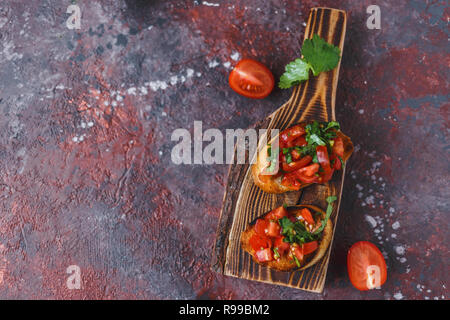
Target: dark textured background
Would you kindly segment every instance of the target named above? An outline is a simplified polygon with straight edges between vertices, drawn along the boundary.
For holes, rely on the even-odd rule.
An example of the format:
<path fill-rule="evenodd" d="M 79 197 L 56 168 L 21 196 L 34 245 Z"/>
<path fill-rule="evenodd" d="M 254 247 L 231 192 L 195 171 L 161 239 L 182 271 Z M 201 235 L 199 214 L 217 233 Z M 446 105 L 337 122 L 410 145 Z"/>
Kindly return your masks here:
<path fill-rule="evenodd" d="M 448 299 L 449 241 L 449 120 L 448 85 L 449 71 L 448 21 L 450 13 L 445 1 L 178 1 L 77 1 L 82 11 L 81 30 L 69 30 L 66 25 L 68 1 L 16 1 L 1 1 L 0 12 L 0 298 L 67 298 L 116 299 L 120 298 L 302 299 Z M 193 120 L 203 120 L 203 128 L 247 128 L 266 116 L 288 99 L 291 91 L 277 89 L 261 102 L 240 97 L 229 88 L 226 77 L 238 58 L 252 57 L 266 64 L 278 79 L 287 63 L 298 56 L 310 7 L 327 6 L 348 10 L 348 26 L 337 99 L 337 117 L 347 135 L 351 136 L 357 149 L 350 160 L 324 294 L 318 295 L 288 288 L 225 277 L 210 271 L 210 261 L 228 168 L 224 165 L 174 165 L 171 161 L 171 132 L 177 128 L 193 129 Z M 346 253 L 354 241 L 371 240 L 386 254 L 389 278 L 381 290 L 360 293 L 349 284 L 346 268 Z M 381 31 L 366 29 L 366 6 L 378 3 L 382 17 Z M 73 264 L 81 266 L 82 290 L 68 290 L 66 268 Z"/>

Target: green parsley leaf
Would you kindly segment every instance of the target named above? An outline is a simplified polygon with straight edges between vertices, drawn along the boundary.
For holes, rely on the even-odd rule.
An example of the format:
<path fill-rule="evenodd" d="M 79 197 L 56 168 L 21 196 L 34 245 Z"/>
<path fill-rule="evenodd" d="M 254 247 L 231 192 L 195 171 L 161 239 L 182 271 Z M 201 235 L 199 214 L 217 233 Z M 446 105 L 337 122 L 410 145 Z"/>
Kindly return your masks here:
<path fill-rule="evenodd" d="M 301 265 L 299 261 L 296 257 L 297 256 L 293 255 L 294 261 L 295 261 L 297 266 L 300 267 L 301 267 Z"/>
<path fill-rule="evenodd" d="M 280 81 L 278 85 L 281 89 L 286 89 L 291 87 L 291 86 L 299 84 L 301 82 L 309 79 L 309 71 L 311 68 L 311 66 L 303 60 L 298 58 L 292 62 L 285 66 L 285 73 L 280 77 Z"/>
<path fill-rule="evenodd" d="M 286 89 L 301 82 L 309 79 L 309 71 L 311 70 L 315 76 L 322 72 L 332 70 L 337 66 L 340 59 L 340 55 L 341 53 L 339 48 L 328 43 L 318 35 L 314 34 L 312 39 L 306 39 L 303 44 L 302 51 L 303 58 L 297 58 L 297 59 L 285 66 L 285 73 L 280 78 L 278 86 L 282 89 Z"/>
<path fill-rule="evenodd" d="M 335 68 L 338 64 L 340 57 L 340 49 L 328 43 L 322 38 L 316 34 L 314 34 L 312 39 L 306 39 L 303 44 L 302 51 L 305 61 L 310 65 L 313 72 L 314 76 L 316 76 L 322 72 L 331 70 Z"/>
<path fill-rule="evenodd" d="M 276 247 L 273 248 L 275 260 L 276 259 L 280 258 L 280 255 Z"/>
<path fill-rule="evenodd" d="M 322 220 L 322 225 L 313 233 L 316 235 L 320 235 L 321 231 L 322 232 L 326 225 L 328 220 L 330 217 L 333 211 L 333 208 L 332 203 L 337 200 L 337 197 L 335 196 L 328 196 L 326 200 L 328 204 L 326 211 L 326 215 L 324 220 Z"/>

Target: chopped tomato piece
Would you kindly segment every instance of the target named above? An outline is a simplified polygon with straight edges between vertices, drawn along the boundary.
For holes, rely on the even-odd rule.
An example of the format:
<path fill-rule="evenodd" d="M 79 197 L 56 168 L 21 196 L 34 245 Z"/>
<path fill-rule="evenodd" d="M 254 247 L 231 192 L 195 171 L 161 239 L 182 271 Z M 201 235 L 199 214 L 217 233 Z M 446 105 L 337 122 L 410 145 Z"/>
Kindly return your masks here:
<path fill-rule="evenodd" d="M 281 229 L 280 225 L 276 222 L 270 221 L 266 230 L 266 235 L 270 237 L 276 237 L 280 236 Z"/>
<path fill-rule="evenodd" d="M 271 247 L 271 242 L 269 238 L 261 236 L 257 234 L 255 234 L 250 238 L 249 242 L 251 246 L 255 251 Z"/>
<path fill-rule="evenodd" d="M 290 245 L 288 242 L 285 242 L 283 241 L 284 237 L 280 237 L 276 239 L 274 243 L 274 248 L 276 248 L 278 252 L 281 256 L 289 249 Z"/>
<path fill-rule="evenodd" d="M 312 176 L 319 171 L 319 164 L 315 163 L 314 163 L 310 165 L 302 168 L 296 171 L 297 174 L 303 174 L 306 176 Z"/>
<path fill-rule="evenodd" d="M 301 246 L 295 246 L 293 250 L 293 252 L 295 256 L 300 262 L 302 261 L 304 257 L 303 250 Z"/>
<path fill-rule="evenodd" d="M 319 177 L 315 176 L 306 176 L 305 174 L 301 173 L 297 173 L 297 178 L 303 183 L 314 183 L 319 182 Z"/>
<path fill-rule="evenodd" d="M 303 254 L 306 255 L 315 251 L 318 247 L 318 242 L 316 241 L 311 241 L 313 242 L 304 243 L 302 246 Z"/>
<path fill-rule="evenodd" d="M 299 190 L 301 185 L 301 184 L 298 180 L 297 182 L 297 177 L 296 172 L 293 172 L 285 174 L 282 180 L 281 184 L 284 186 L 290 187 L 295 190 Z"/>
<path fill-rule="evenodd" d="M 336 170 L 340 170 L 342 168 L 342 164 L 339 158 L 334 154 L 332 154 L 330 158 L 330 162 L 332 163 L 332 168 L 334 168 Z"/>
<path fill-rule="evenodd" d="M 285 130 L 281 133 L 280 138 L 281 142 L 285 144 L 285 146 L 288 142 L 293 141 L 297 138 L 305 134 L 306 133 L 305 129 L 303 125 L 297 124 Z"/>
<path fill-rule="evenodd" d="M 297 161 L 293 161 L 288 164 L 285 162 L 282 163 L 282 169 L 287 172 L 289 172 L 297 170 L 304 167 L 309 164 L 312 160 L 312 157 L 308 155 Z"/>
<path fill-rule="evenodd" d="M 327 147 L 325 146 L 317 146 L 316 150 L 317 156 L 317 158 L 320 164 L 324 169 L 328 167 L 330 167 L 330 163 L 328 154 Z"/>
<path fill-rule="evenodd" d="M 300 159 L 301 158 L 301 154 L 298 150 L 294 149 L 291 152 L 292 159 L 295 161 Z"/>
<path fill-rule="evenodd" d="M 269 248 L 265 248 L 267 249 L 264 249 L 256 251 L 256 257 L 259 262 L 268 262 L 273 260 L 272 250 Z"/>
<path fill-rule="evenodd" d="M 307 142 L 304 136 L 300 136 L 300 137 L 294 140 L 294 146 L 306 146 L 307 144 Z"/>
<path fill-rule="evenodd" d="M 282 218 L 288 215 L 287 209 L 282 206 L 279 207 L 273 210 L 266 215 L 266 219 L 269 220 L 277 220 Z"/>
<path fill-rule="evenodd" d="M 314 226 L 315 222 L 310 211 L 306 208 L 303 208 L 299 213 L 303 218 L 305 221 Z"/>
<path fill-rule="evenodd" d="M 333 148 L 332 149 L 332 153 L 339 157 L 343 158 L 344 154 L 344 145 L 343 141 L 341 137 L 336 137 L 334 140 Z"/>
<path fill-rule="evenodd" d="M 255 232 L 258 234 L 262 236 L 264 236 L 266 235 L 266 231 L 268 227 L 269 222 L 263 219 L 259 219 L 256 221 L 255 228 Z"/>
<path fill-rule="evenodd" d="M 326 146 L 317 146 L 316 151 L 318 160 L 323 170 L 323 172 L 319 175 L 321 175 L 321 179 L 319 181 L 320 183 L 324 183 L 330 180 L 331 180 L 334 170 L 335 169 L 330 167 L 330 162 L 328 154 L 328 151 Z"/>

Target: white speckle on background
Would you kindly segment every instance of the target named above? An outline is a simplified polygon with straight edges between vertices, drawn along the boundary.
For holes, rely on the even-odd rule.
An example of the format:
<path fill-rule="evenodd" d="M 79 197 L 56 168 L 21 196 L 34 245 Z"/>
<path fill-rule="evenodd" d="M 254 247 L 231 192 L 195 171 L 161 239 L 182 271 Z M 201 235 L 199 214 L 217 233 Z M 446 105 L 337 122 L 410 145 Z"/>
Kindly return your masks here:
<path fill-rule="evenodd" d="M 223 63 L 223 66 L 228 69 L 231 67 L 231 63 L 227 61 L 228 62 Z"/>
<path fill-rule="evenodd" d="M 394 248 L 396 253 L 399 255 L 403 255 L 405 252 L 405 247 L 400 245 L 398 246 L 397 246 Z"/>
<path fill-rule="evenodd" d="M 136 95 L 136 88 L 134 87 L 130 87 L 127 91 L 128 94 L 131 95 Z"/>
<path fill-rule="evenodd" d="M 87 123 L 88 128 L 89 127 L 91 127 L 95 124 L 91 121 Z"/>
<path fill-rule="evenodd" d="M 194 74 L 194 70 L 189 68 L 186 70 L 186 77 L 189 78 L 193 76 Z"/>
<path fill-rule="evenodd" d="M 178 81 L 178 77 L 175 75 L 176 76 L 171 76 L 170 79 L 170 84 L 172 85 L 176 85 Z"/>
<path fill-rule="evenodd" d="M 139 88 L 139 90 L 141 95 L 147 95 L 148 93 L 148 91 L 146 87 L 142 86 Z"/>
<path fill-rule="evenodd" d="M 232 60 L 237 61 L 239 60 L 240 56 L 239 52 L 236 52 L 236 51 L 232 53 L 230 57 L 231 57 Z"/>
<path fill-rule="evenodd" d="M 361 109 L 357 112 L 359 112 L 359 114 L 364 114 L 364 109 Z"/>
<path fill-rule="evenodd" d="M 376 221 L 373 217 L 369 215 L 365 215 L 365 220 L 370 224 L 372 228 L 375 228 L 377 226 L 377 222 Z"/>
<path fill-rule="evenodd" d="M 197 77 L 201 77 L 201 72 L 197 72 L 196 75 Z"/>
<path fill-rule="evenodd" d="M 208 65 L 209 68 L 214 68 L 218 66 L 219 64 L 220 63 L 215 60 L 213 60 L 209 62 Z"/>
<path fill-rule="evenodd" d="M 210 3 L 206 1 L 202 1 L 202 4 L 206 6 L 211 6 L 218 7 L 221 5 L 218 3 Z"/>
<path fill-rule="evenodd" d="M 400 223 L 397 221 L 392 224 L 392 229 L 396 230 L 400 227 Z"/>
<path fill-rule="evenodd" d="M 400 300 L 404 298 L 401 292 L 397 292 L 399 293 L 395 293 L 393 296 L 396 300 Z"/>

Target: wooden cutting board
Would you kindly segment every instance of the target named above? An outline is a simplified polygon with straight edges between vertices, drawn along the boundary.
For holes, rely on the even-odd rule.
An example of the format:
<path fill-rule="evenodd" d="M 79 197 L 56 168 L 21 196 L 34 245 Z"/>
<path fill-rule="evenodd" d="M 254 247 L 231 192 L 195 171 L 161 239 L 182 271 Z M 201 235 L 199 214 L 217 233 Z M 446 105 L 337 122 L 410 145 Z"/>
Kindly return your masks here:
<path fill-rule="evenodd" d="M 345 172 L 345 168 L 335 172 L 331 181 L 323 185 L 316 184 L 299 191 L 278 195 L 265 193 L 254 184 L 251 176 L 250 165 L 246 164 L 232 164 L 230 167 L 212 260 L 212 269 L 225 275 L 274 284 L 282 285 L 319 293 L 323 291 L 332 242 L 323 258 L 319 262 L 308 269 L 289 272 L 280 272 L 258 265 L 252 260 L 250 255 L 241 249 L 240 238 L 242 232 L 250 222 L 264 213 L 283 204 L 294 205 L 300 203 L 316 205 L 324 209 L 326 208 L 326 197 L 330 195 L 336 195 L 338 199 L 334 204 L 334 210 L 331 217 L 335 229 L 340 204 Z M 323 73 L 295 87 L 291 97 L 288 101 L 262 122 L 256 125 L 256 129 L 265 128 L 282 130 L 297 123 L 311 120 L 328 121 L 336 120 L 335 115 L 335 102 L 340 64 L 330 72 Z M 327 8 L 313 8 L 310 12 L 305 33 L 305 39 L 312 38 L 313 34 L 317 34 L 334 45 L 339 47 L 342 54 L 346 29 L 346 15 L 345 11 Z"/>

